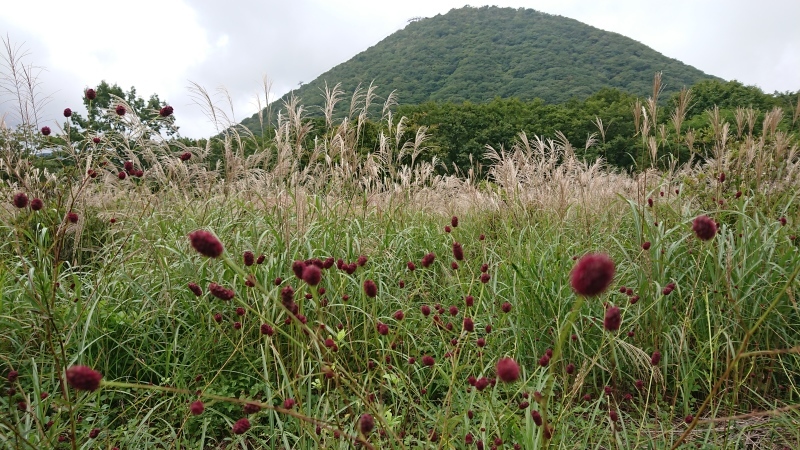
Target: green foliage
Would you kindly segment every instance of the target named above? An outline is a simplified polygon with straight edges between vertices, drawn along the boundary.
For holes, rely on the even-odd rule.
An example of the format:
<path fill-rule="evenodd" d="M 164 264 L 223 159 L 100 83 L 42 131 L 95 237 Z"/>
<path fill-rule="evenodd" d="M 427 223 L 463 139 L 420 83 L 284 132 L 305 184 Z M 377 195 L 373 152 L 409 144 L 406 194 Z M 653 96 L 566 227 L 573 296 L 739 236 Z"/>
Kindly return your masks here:
<path fill-rule="evenodd" d="M 346 62 L 338 65 L 279 100 L 279 106 L 293 94 L 312 111 L 324 103 L 320 92 L 326 86 L 341 82 L 345 91 L 352 92 L 359 85 L 365 86 L 374 81 L 378 98 L 385 99 L 394 90 L 402 104 L 420 104 L 425 102 L 484 103 L 498 97 L 531 101 L 538 98 L 548 103 L 563 103 L 573 98 L 584 99 L 604 88 L 616 88 L 640 97 L 650 93 L 653 74 L 662 70 L 670 82 L 664 86 L 664 94 L 671 95 L 682 87 L 713 78 L 692 67 L 667 57 L 629 38 L 592 27 L 571 19 L 522 8 L 464 7 L 441 15 L 413 22 Z M 255 115 L 242 123 L 255 132 L 260 128 Z M 344 101 L 339 107 L 347 108 Z"/>

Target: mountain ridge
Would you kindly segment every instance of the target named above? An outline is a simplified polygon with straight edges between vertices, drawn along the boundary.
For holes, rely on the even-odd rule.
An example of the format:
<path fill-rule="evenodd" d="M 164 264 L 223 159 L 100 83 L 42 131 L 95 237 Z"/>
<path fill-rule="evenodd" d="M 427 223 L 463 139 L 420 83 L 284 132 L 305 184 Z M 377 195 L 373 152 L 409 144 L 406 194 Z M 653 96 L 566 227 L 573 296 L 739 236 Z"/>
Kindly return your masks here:
<path fill-rule="evenodd" d="M 617 88 L 637 96 L 651 95 L 653 74 L 661 70 L 665 83 L 662 98 L 666 98 L 683 88 L 707 79 L 718 79 L 620 34 L 599 29 L 572 19 L 524 8 L 476 7 L 467 6 L 428 18 L 411 21 L 404 27 L 348 60 L 333 67 L 309 83 L 286 94 L 272 103 L 272 110 L 277 111 L 292 94 L 311 112 L 324 104 L 323 89 L 339 83 L 348 95 L 359 85 L 365 87 L 374 82 L 376 96 L 382 101 L 394 90 L 401 104 L 418 104 L 428 101 L 485 103 L 496 97 L 529 100 L 539 98 L 549 103 L 560 103 L 574 98 L 583 99 L 605 87 Z M 242 123 L 252 129 L 258 125 L 257 114 Z"/>

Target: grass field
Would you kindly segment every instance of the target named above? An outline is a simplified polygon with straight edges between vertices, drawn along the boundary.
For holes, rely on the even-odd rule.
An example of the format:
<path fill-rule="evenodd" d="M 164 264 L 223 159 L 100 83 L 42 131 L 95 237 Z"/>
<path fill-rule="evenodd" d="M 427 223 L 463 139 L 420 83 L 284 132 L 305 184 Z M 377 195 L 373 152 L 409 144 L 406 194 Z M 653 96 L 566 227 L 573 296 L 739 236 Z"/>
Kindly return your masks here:
<path fill-rule="evenodd" d="M 300 107 L 292 104 L 269 147 L 245 153 L 246 135 L 221 135 L 227 151 L 222 167 L 207 167 L 208 148 L 181 147 L 175 142 L 139 139 L 135 132 L 70 143 L 27 130 L 36 145 L 57 145 L 69 156 L 59 173 L 33 169 L 35 157 L 19 151 L 20 134 L 4 128 L 0 160 L 4 203 L 0 215 L 0 444 L 8 449 L 73 448 L 89 449 L 202 448 L 298 449 L 327 448 L 798 448 L 800 442 L 800 310 L 798 299 L 797 137 L 768 126 L 783 119 L 767 114 L 762 134 L 730 138 L 721 123 L 714 148 L 683 165 L 660 157 L 654 127 L 640 130 L 653 163 L 631 174 L 578 160 L 567 142 L 521 136 L 514 149 L 487 149 L 488 179 L 439 174 L 435 162 L 413 161 L 426 135 L 407 136 L 390 116 L 386 142 L 364 159 L 353 151 L 364 111 L 351 123 L 331 124 L 325 141 L 304 149 Z M 609 258 L 593 264 L 583 257 L 600 254 Z"/>

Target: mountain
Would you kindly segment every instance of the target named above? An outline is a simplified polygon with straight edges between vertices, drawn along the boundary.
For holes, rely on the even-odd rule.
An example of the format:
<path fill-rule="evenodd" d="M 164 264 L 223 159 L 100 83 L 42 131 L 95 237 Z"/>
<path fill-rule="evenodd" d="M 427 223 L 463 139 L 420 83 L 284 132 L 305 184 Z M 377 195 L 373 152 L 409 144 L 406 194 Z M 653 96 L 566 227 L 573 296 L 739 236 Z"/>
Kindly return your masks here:
<path fill-rule="evenodd" d="M 395 89 L 400 104 L 416 104 L 428 101 L 460 102 L 467 101 L 477 103 L 489 101 L 496 97 L 529 100 L 539 98 L 548 103 L 561 103 L 573 98 L 583 99 L 605 87 L 613 87 L 637 96 L 651 95 L 654 72 L 663 71 L 665 98 L 687 86 L 712 77 L 695 68 L 663 55 L 639 42 L 616 33 L 604 31 L 571 19 L 523 8 L 463 7 L 435 17 L 416 20 L 344 63 L 338 65 L 293 92 L 309 112 L 316 113 L 324 101 L 322 95 L 326 82 L 331 87 L 341 82 L 347 98 L 360 83 L 364 88 L 374 81 L 379 103 Z M 257 120 L 254 116 L 242 123 L 257 129 Z M 288 94 L 274 104 L 273 111 L 282 108 Z"/>

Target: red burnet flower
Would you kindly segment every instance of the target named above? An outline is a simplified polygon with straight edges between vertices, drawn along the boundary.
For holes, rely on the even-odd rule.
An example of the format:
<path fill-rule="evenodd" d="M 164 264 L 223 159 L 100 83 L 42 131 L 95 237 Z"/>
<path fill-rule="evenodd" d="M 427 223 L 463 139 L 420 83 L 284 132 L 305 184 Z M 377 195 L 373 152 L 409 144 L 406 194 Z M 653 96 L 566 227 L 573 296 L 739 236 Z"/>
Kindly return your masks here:
<path fill-rule="evenodd" d="M 459 220 L 457 216 L 452 216 L 451 221 L 451 226 L 454 228 L 458 227 L 459 223 Z"/>
<path fill-rule="evenodd" d="M 510 303 L 506 301 L 501 305 L 501 309 L 504 313 L 508 313 L 511 311 L 512 307 L 511 303 Z"/>
<path fill-rule="evenodd" d="M 469 317 L 465 317 L 463 320 L 463 330 L 467 332 L 473 332 L 474 330 L 474 323 L 473 319 Z"/>
<path fill-rule="evenodd" d="M 694 219 L 692 226 L 692 229 L 697 237 L 702 240 L 707 241 L 713 239 L 717 232 L 717 225 L 714 220 L 709 217 L 705 215 L 701 215 Z"/>
<path fill-rule="evenodd" d="M 221 323 L 223 319 L 223 316 L 219 313 L 215 313 L 213 316 L 213 320 L 217 323 Z"/>
<path fill-rule="evenodd" d="M 433 253 L 427 253 L 423 258 L 421 263 L 423 267 L 428 268 L 434 262 L 435 258 L 435 254 Z"/>
<path fill-rule="evenodd" d="M 365 435 L 370 433 L 374 428 L 375 423 L 374 422 L 374 418 L 369 414 L 363 414 L 359 420 L 359 429 L 361 433 Z"/>
<path fill-rule="evenodd" d="M 22 192 L 17 192 L 13 197 L 13 203 L 16 207 L 21 209 L 26 207 L 27 206 L 29 201 L 27 196 L 26 194 Z"/>
<path fill-rule="evenodd" d="M 244 405 L 243 410 L 244 414 L 253 414 L 258 412 L 262 409 L 260 405 L 256 403 L 249 402 Z"/>
<path fill-rule="evenodd" d="M 247 266 L 252 266 L 255 262 L 255 256 L 253 252 L 251 251 L 245 251 L 243 254 L 243 263 Z"/>
<path fill-rule="evenodd" d="M 490 281 L 491 277 L 488 273 L 482 273 L 480 277 L 480 282 L 484 284 L 488 283 Z"/>
<path fill-rule="evenodd" d="M 783 216 L 779 218 L 779 222 L 780 222 L 782 226 L 785 226 L 787 224 L 787 220 L 785 216 L 784 218 Z"/>
<path fill-rule="evenodd" d="M 51 133 L 51 129 L 47 126 L 43 126 L 41 129 L 41 131 L 42 135 L 47 136 L 49 136 Z"/>
<path fill-rule="evenodd" d="M 363 288 L 365 293 L 368 297 L 373 298 L 377 296 L 377 286 L 373 280 L 367 279 L 369 280 L 365 280 L 363 284 Z"/>
<path fill-rule="evenodd" d="M 413 262 L 409 261 L 407 264 L 407 267 L 409 271 L 414 271 L 416 268 L 415 264 Z"/>
<path fill-rule="evenodd" d="M 652 353 L 651 360 L 651 365 L 655 366 L 658 365 L 661 359 L 661 354 L 659 351 L 655 351 Z"/>
<path fill-rule="evenodd" d="M 435 361 L 433 357 L 429 355 L 426 355 L 422 357 L 422 363 L 427 366 L 433 366 L 435 363 Z"/>
<path fill-rule="evenodd" d="M 651 242 L 649 241 L 647 241 L 643 243 L 641 247 L 642 247 L 643 250 L 649 250 L 651 246 Z"/>
<path fill-rule="evenodd" d="M 234 291 L 226 288 L 216 283 L 213 282 L 209 284 L 208 289 L 211 294 L 219 299 L 227 301 L 232 299 L 235 295 Z"/>
<path fill-rule="evenodd" d="M 93 89 L 90 88 L 85 90 L 85 97 L 89 100 L 94 100 L 96 97 L 96 91 Z"/>
<path fill-rule="evenodd" d="M 615 266 L 612 260 L 605 254 L 596 253 L 598 254 L 588 254 L 582 257 L 574 267 L 571 273 L 570 278 L 571 285 L 574 291 L 580 295 L 587 296 L 595 296 L 605 291 L 608 287 L 613 279 L 615 272 Z"/>
<path fill-rule="evenodd" d="M 236 312 L 237 315 L 239 316 L 243 316 L 246 314 L 246 310 L 242 307 L 237 307 Z"/>
<path fill-rule="evenodd" d="M 69 108 L 65 108 L 63 112 L 64 117 L 69 118 L 72 114 L 72 110 Z"/>
<path fill-rule="evenodd" d="M 566 367 L 566 373 L 571 375 L 573 374 L 575 370 L 575 366 L 573 363 L 569 363 Z"/>
<path fill-rule="evenodd" d="M 304 262 L 305 261 L 295 260 L 292 264 L 291 268 L 294 274 L 298 279 L 302 279 L 303 273 L 306 267 L 306 266 Z"/>
<path fill-rule="evenodd" d="M 162 107 L 159 112 L 159 113 L 161 117 L 167 117 L 173 114 L 174 110 L 175 109 L 171 106 L 167 105 L 167 106 Z"/>
<path fill-rule="evenodd" d="M 454 258 L 458 261 L 462 261 L 464 259 L 464 255 L 463 248 L 461 244 L 457 242 L 453 242 L 452 246 L 452 250 Z"/>
<path fill-rule="evenodd" d="M 76 223 L 79 221 L 79 217 L 77 213 L 73 212 L 69 212 L 67 215 L 67 220 L 72 223 Z"/>
<path fill-rule="evenodd" d="M 532 419 L 537 426 L 541 426 L 543 422 L 543 420 L 540 413 L 536 410 L 531 410 L 531 415 Z"/>
<path fill-rule="evenodd" d="M 126 114 L 126 110 L 125 106 L 120 104 L 116 106 L 115 111 L 118 116 L 123 116 Z"/>
<path fill-rule="evenodd" d="M 307 284 L 311 286 L 315 286 L 319 284 L 321 280 L 322 273 L 320 268 L 315 265 L 311 265 L 305 267 L 302 274 L 302 278 Z"/>
<path fill-rule="evenodd" d="M 68 384 L 77 390 L 94 391 L 99 388 L 102 377 L 102 374 L 86 366 L 78 365 L 77 366 L 73 366 L 66 370 L 66 377 Z"/>
<path fill-rule="evenodd" d="M 725 182 L 726 178 L 726 174 L 724 172 L 720 172 L 718 179 L 720 183 Z"/>
<path fill-rule="evenodd" d="M 389 333 L 389 326 L 383 323 L 378 323 L 376 326 L 378 333 L 385 336 Z"/>
<path fill-rule="evenodd" d="M 360 267 L 362 267 L 366 264 L 368 260 L 367 256 L 363 255 L 360 255 L 357 259 L 357 260 L 356 264 Z"/>
<path fill-rule="evenodd" d="M 486 344 L 485 338 L 478 338 L 476 342 L 476 344 L 479 348 L 483 348 Z"/>
<path fill-rule="evenodd" d="M 292 409 L 296 402 L 295 400 L 291 398 L 288 398 L 284 400 L 283 405 L 284 409 Z"/>
<path fill-rule="evenodd" d="M 470 295 L 467 295 L 465 298 L 465 305 L 468 307 L 472 307 L 474 304 L 474 297 Z"/>
<path fill-rule="evenodd" d="M 198 400 L 191 403 L 189 408 L 192 415 L 199 415 L 203 413 L 204 409 L 204 405 L 202 401 Z"/>
<path fill-rule="evenodd" d="M 617 422 L 619 421 L 619 417 L 617 412 L 615 410 L 611 410 L 609 413 L 609 418 L 610 418 L 612 422 Z"/>
<path fill-rule="evenodd" d="M 447 224 L 444 228 L 444 230 L 446 233 L 450 233 L 452 231 L 450 226 L 448 225 Z"/>
<path fill-rule="evenodd" d="M 694 418 L 692 415 L 688 415 L 684 418 L 684 422 L 687 424 L 691 424 L 694 420 Z"/>
<path fill-rule="evenodd" d="M 258 258 L 256 260 L 256 264 L 260 265 L 264 262 L 266 257 L 264 254 L 260 254 Z"/>
<path fill-rule="evenodd" d="M 11 370 L 7 375 L 7 380 L 9 383 L 13 383 L 17 380 L 19 375 L 18 371 L 14 370 Z"/>
<path fill-rule="evenodd" d="M 422 305 L 420 309 L 423 315 L 427 317 L 431 312 L 430 306 L 426 305 Z"/>
<path fill-rule="evenodd" d="M 223 252 L 223 246 L 219 239 L 211 232 L 201 229 L 193 232 L 188 235 L 192 247 L 201 254 L 208 257 L 215 258 L 219 257 Z"/>
<path fill-rule="evenodd" d="M 261 324 L 260 329 L 261 334 L 264 335 L 269 336 L 273 336 L 274 334 L 274 330 L 269 324 L 263 323 L 265 324 Z"/>
<path fill-rule="evenodd" d="M 237 321 L 235 323 L 234 321 L 233 328 L 236 330 L 240 330 L 242 327 L 242 323 Z"/>
<path fill-rule="evenodd" d="M 518 380 L 520 375 L 520 367 L 513 358 L 506 357 L 498 360 L 496 367 L 496 373 L 498 378 L 502 381 L 508 383 L 513 382 Z"/>
<path fill-rule="evenodd" d="M 93 137 L 92 140 L 93 143 L 98 144 L 102 141 L 101 140 L 100 137 Z"/>
<path fill-rule="evenodd" d="M 42 209 L 43 207 L 43 201 L 39 198 L 38 197 L 31 200 L 30 206 L 33 211 L 38 211 Z"/>
<path fill-rule="evenodd" d="M 395 320 L 400 321 L 404 319 L 404 312 L 401 310 L 397 310 L 394 314 L 394 316 Z"/>
<path fill-rule="evenodd" d="M 188 288 L 199 298 L 202 294 L 202 288 L 197 284 L 193 282 L 189 282 L 188 284 Z"/>
<path fill-rule="evenodd" d="M 241 418 L 233 425 L 232 429 L 233 433 L 238 435 L 243 434 L 249 430 L 251 426 L 250 421 L 246 418 Z"/>
<path fill-rule="evenodd" d="M 118 178 L 121 180 L 124 180 L 126 177 L 127 176 L 125 172 L 124 171 L 120 171 L 118 174 Z"/>
<path fill-rule="evenodd" d="M 449 308 L 449 312 L 452 316 L 456 316 L 457 315 L 459 311 L 457 307 L 455 305 L 451 305 Z"/>
<path fill-rule="evenodd" d="M 181 161 L 188 161 L 190 158 L 191 160 L 192 154 L 189 152 L 184 152 L 179 157 Z"/>
<path fill-rule="evenodd" d="M 606 309 L 604 320 L 604 328 L 608 331 L 613 332 L 617 331 L 620 327 L 622 321 L 620 308 L 615 306 Z"/>
<path fill-rule="evenodd" d="M 89 437 L 92 439 L 94 439 L 98 437 L 101 431 L 99 428 L 93 428 L 90 432 Z"/>
<path fill-rule="evenodd" d="M 474 386 L 476 390 L 481 391 L 485 389 L 490 383 L 490 382 L 486 377 L 482 377 L 478 379 L 477 379 Z"/>

